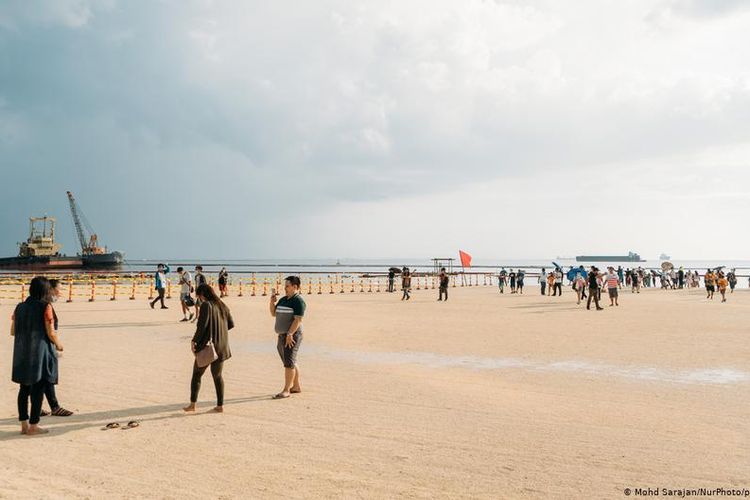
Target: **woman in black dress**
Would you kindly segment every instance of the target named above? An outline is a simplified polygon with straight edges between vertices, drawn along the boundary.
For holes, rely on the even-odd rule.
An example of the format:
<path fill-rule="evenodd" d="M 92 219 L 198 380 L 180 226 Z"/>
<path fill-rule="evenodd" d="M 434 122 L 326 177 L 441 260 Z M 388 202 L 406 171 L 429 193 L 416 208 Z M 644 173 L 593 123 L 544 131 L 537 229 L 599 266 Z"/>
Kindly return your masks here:
<path fill-rule="evenodd" d="M 50 285 L 48 279 L 36 276 L 31 282 L 29 289 L 29 297 L 23 302 L 17 305 L 11 321 L 11 334 L 14 338 L 12 381 L 19 384 L 18 401 L 19 420 L 21 424 L 21 433 L 29 435 L 42 434 L 49 432 L 38 426 L 45 387 L 49 384 L 57 384 L 58 374 L 57 351 L 64 351 L 54 331 L 54 314 L 51 306 L 46 300 L 50 292 Z M 31 412 L 29 416 L 29 397 L 31 401 Z"/>

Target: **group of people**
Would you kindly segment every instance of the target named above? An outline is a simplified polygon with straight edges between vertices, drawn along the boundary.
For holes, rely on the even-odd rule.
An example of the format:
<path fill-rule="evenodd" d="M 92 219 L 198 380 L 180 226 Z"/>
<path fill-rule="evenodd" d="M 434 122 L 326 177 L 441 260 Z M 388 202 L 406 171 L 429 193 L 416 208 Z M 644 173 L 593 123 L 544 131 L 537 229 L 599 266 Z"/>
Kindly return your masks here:
<path fill-rule="evenodd" d="M 178 275 L 178 283 L 180 287 L 180 302 L 183 315 L 182 322 L 196 322 L 199 316 L 202 300 L 196 291 L 201 285 L 209 283 L 206 277 L 203 273 L 203 267 L 197 264 L 194 269 L 195 273 L 194 279 L 191 273 L 182 267 L 178 267 L 176 271 Z M 154 274 L 154 287 L 157 294 L 156 298 L 150 303 L 152 310 L 159 301 L 161 305 L 161 309 L 168 309 L 164 302 L 165 295 L 168 284 L 167 275 L 170 271 L 169 265 L 159 263 Z M 222 298 L 228 296 L 227 288 L 229 277 L 229 273 L 223 266 L 218 275 L 219 297 Z M 192 296 L 195 291 L 196 297 Z"/>
<path fill-rule="evenodd" d="M 518 293 L 523 294 L 525 276 L 525 272 L 521 269 L 515 271 L 511 269 L 508 273 L 503 267 L 498 274 L 498 285 L 500 293 L 504 293 L 505 287 L 509 285 L 512 294 Z"/>
<path fill-rule="evenodd" d="M 53 304 L 60 295 L 59 281 L 39 276 L 31 280 L 28 297 L 16 307 L 11 317 L 10 334 L 14 337 L 12 379 L 19 387 L 17 402 L 22 434 L 31 435 L 45 434 L 50 431 L 39 426 L 41 416 L 49 415 L 65 417 L 74 414 L 61 406 L 57 400 L 55 388 L 59 378 L 59 358 L 64 350 L 58 331 L 59 320 Z M 210 368 L 215 388 L 217 403 L 212 411 L 223 412 L 224 398 L 224 384 L 223 373 L 224 363 L 232 356 L 229 344 L 229 332 L 235 325 L 229 308 L 203 276 L 201 266 L 196 266 L 195 313 L 196 329 L 191 341 L 191 350 L 194 355 L 193 369 L 190 387 L 190 403 L 182 409 L 187 412 L 195 411 L 203 374 Z M 297 364 L 297 354 L 303 338 L 303 319 L 307 305 L 300 294 L 301 282 L 299 276 L 287 276 L 284 283 L 284 295 L 279 297 L 274 289 L 270 297 L 269 310 L 276 323 L 274 327 L 277 337 L 277 351 L 285 369 L 283 389 L 272 398 L 284 399 L 301 392 L 300 373 Z M 185 321 L 193 320 L 193 313 L 187 314 L 184 295 L 193 294 L 191 274 L 178 267 L 182 289 L 181 299 Z M 157 290 L 164 290 L 165 274 L 170 270 L 167 265 L 159 264 L 157 272 Z M 50 406 L 50 412 L 41 411 L 45 395 Z M 157 301 L 163 302 L 163 292 L 151 305 L 152 309 Z"/>
<path fill-rule="evenodd" d="M 61 406 L 57 400 L 55 386 L 58 382 L 59 374 L 59 366 L 58 359 L 64 350 L 58 332 L 59 320 L 53 305 L 60 295 L 59 281 L 40 276 L 32 279 L 29 288 L 29 296 L 15 308 L 11 318 L 10 333 L 14 338 L 12 374 L 12 381 L 19 384 L 17 402 L 22 434 L 32 435 L 48 433 L 49 431 L 39 426 L 41 416 L 67 417 L 74 413 Z M 50 407 L 50 412 L 41 410 L 45 396 Z"/>

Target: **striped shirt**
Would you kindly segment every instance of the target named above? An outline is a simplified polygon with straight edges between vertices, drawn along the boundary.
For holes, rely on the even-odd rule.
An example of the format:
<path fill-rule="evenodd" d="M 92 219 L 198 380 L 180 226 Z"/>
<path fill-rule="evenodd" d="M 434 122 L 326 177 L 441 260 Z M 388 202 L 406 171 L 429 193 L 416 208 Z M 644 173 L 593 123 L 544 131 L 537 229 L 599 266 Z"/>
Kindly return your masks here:
<path fill-rule="evenodd" d="M 609 288 L 618 288 L 619 280 L 617 274 L 611 273 L 609 273 L 606 280 L 608 289 Z"/>

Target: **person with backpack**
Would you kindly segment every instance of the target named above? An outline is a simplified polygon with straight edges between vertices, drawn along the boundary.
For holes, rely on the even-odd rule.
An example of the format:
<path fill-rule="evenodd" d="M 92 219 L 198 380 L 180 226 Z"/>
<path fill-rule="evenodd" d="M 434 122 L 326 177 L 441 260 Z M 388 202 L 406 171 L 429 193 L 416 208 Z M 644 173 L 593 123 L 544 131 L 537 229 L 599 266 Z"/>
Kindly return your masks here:
<path fill-rule="evenodd" d="M 228 296 L 227 288 L 229 277 L 228 273 L 225 267 L 222 267 L 218 275 L 218 282 L 220 293 L 221 298 Z"/>
<path fill-rule="evenodd" d="M 189 309 L 195 305 L 192 295 L 193 290 L 192 278 L 189 272 L 178 266 L 177 271 L 179 275 L 180 295 L 180 299 L 183 315 L 181 322 L 186 322 L 191 321 L 194 315 Z"/>

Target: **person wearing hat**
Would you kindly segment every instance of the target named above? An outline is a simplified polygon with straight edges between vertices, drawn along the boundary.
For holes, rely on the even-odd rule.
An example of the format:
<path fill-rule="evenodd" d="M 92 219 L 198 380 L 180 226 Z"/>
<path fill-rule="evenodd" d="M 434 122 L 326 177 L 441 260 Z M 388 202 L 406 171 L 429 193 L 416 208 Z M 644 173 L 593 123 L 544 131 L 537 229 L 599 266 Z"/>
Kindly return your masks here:
<path fill-rule="evenodd" d="M 619 307 L 618 298 L 618 289 L 620 284 L 619 277 L 612 266 L 608 267 L 608 272 L 606 276 L 606 284 L 610 301 L 610 307 L 614 305 Z"/>

